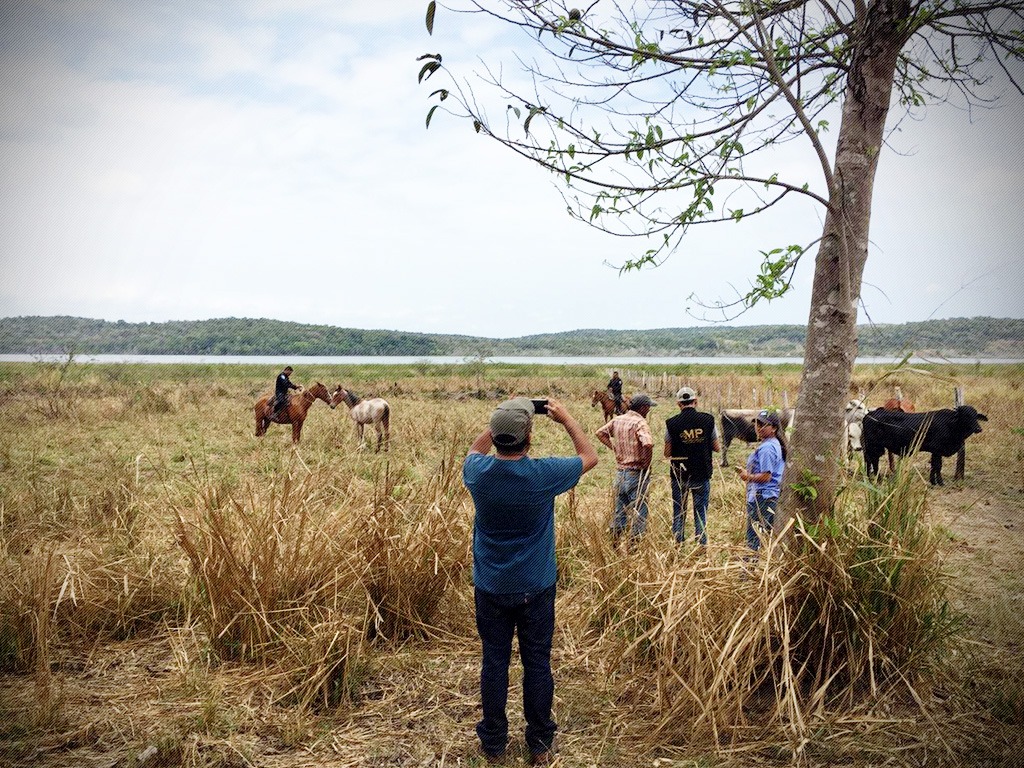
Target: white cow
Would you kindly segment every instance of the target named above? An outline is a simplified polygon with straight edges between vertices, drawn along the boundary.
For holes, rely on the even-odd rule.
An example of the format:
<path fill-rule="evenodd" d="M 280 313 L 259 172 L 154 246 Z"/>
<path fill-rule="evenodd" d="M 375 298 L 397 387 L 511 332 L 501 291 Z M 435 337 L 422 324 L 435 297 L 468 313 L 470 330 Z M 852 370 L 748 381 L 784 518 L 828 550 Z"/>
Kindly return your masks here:
<path fill-rule="evenodd" d="M 859 399 L 852 399 L 847 403 L 845 420 L 846 424 L 846 442 L 849 457 L 855 452 L 863 450 L 862 436 L 864 418 L 868 411 L 864 402 Z"/>

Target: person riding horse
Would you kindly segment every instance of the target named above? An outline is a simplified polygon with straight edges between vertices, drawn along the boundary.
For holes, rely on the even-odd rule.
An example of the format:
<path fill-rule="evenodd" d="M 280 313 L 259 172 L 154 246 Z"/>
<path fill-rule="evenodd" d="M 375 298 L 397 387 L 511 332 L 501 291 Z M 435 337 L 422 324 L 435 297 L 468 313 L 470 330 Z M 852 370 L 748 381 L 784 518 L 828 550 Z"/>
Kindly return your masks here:
<path fill-rule="evenodd" d="M 622 401 L 622 388 L 623 384 L 618 371 L 613 371 L 612 376 L 607 385 L 608 391 L 614 402 L 614 413 L 620 416 L 623 412 Z"/>
<path fill-rule="evenodd" d="M 289 397 L 289 390 L 293 389 L 297 390 L 301 390 L 301 386 L 293 384 L 289 378 L 293 371 L 292 366 L 286 366 L 277 377 L 275 385 L 275 396 L 271 406 L 271 418 L 277 415 L 279 411 L 287 405 Z"/>

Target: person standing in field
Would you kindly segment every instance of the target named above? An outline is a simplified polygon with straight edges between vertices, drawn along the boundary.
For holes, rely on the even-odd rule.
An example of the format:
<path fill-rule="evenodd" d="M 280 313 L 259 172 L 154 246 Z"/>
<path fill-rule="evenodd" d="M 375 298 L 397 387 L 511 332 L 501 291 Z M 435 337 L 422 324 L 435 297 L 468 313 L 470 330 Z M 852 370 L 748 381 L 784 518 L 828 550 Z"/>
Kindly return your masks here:
<path fill-rule="evenodd" d="M 290 376 L 293 372 L 292 366 L 286 366 L 277 377 L 275 383 L 275 395 L 272 406 L 271 413 L 271 419 L 287 404 L 289 396 L 289 389 L 301 390 L 300 386 L 293 384 L 290 380 Z"/>
<path fill-rule="evenodd" d="M 688 497 L 692 496 L 693 506 L 695 537 L 701 545 L 707 545 L 706 518 L 710 495 L 710 482 L 713 471 L 712 453 L 721 450 L 713 414 L 697 411 L 697 397 L 695 391 L 688 387 L 683 387 L 677 391 L 676 400 L 681 412 L 667 419 L 664 441 L 664 456 L 670 461 L 670 477 L 673 509 L 672 530 L 677 542 L 682 543 L 685 539 L 685 515 Z"/>
<path fill-rule="evenodd" d="M 554 513 L 554 498 L 576 486 L 582 475 L 598 464 L 598 454 L 579 425 L 560 402 L 551 398 L 547 404 L 547 416 L 564 427 L 573 444 L 576 456 L 537 458 L 529 457 L 535 404 L 527 398 L 516 398 L 500 404 L 491 415 L 489 427 L 476 437 L 463 464 L 463 480 L 473 499 L 475 511 L 473 534 L 473 573 L 477 629 L 482 645 L 480 684 L 483 713 L 476 729 L 487 762 L 497 762 L 505 752 L 509 735 L 506 708 L 513 634 L 517 634 L 523 671 L 523 709 L 526 722 L 525 737 L 533 766 L 550 764 L 556 727 L 551 715 L 554 686 L 550 657 L 553 637 L 556 571 Z"/>
<path fill-rule="evenodd" d="M 645 532 L 648 513 L 647 495 L 654 442 L 646 417 L 650 410 L 656 404 L 648 395 L 640 393 L 632 397 L 629 409 L 624 414 L 614 417 L 596 432 L 597 438 L 615 453 L 617 465 L 615 480 L 615 508 L 611 529 L 613 540 L 619 541 L 629 524 L 628 518 L 632 512 L 632 536 L 637 539 Z"/>
<path fill-rule="evenodd" d="M 755 429 L 760 443 L 748 459 L 746 467 L 737 467 L 740 479 L 746 482 L 747 514 L 747 526 L 746 537 L 747 545 L 753 550 L 759 550 L 762 538 L 767 536 L 772 529 L 781 487 L 781 480 L 787 454 L 787 450 L 781 430 L 779 415 L 776 411 L 762 410 L 755 418 Z"/>
<path fill-rule="evenodd" d="M 613 373 L 607 385 L 607 390 L 614 403 L 614 414 L 618 415 L 623 413 L 622 404 L 622 391 L 623 383 L 617 370 Z"/>

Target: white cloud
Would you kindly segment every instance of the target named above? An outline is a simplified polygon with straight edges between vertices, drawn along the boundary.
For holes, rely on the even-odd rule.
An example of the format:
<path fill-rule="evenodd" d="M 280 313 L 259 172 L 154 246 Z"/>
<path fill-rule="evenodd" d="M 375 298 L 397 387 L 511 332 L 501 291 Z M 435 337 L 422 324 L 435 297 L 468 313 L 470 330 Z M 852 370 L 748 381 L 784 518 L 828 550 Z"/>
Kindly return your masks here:
<path fill-rule="evenodd" d="M 697 324 L 691 292 L 709 300 L 745 292 L 759 263 L 758 251 L 817 237 L 822 213 L 801 204 L 770 218 L 695 230 L 683 249 L 659 269 L 621 277 L 604 262 L 617 264 L 644 249 L 642 242 L 603 236 L 566 216 L 557 179 L 499 149 L 465 123 L 440 113 L 424 128 L 432 83 L 416 84 L 417 54 L 444 50 L 447 61 L 510 50 L 510 39 L 479 19 L 439 17 L 434 38 L 426 35 L 421 4 L 266 1 L 250 6 L 139 6 L 128 16 L 104 4 L 63 7 L 59 39 L 25 28 L 23 44 L 0 56 L 0 85 L 6 91 L 0 131 L 0 252 L 8 278 L 0 289 L 0 314 L 71 314 L 133 321 L 260 315 L 336 325 L 505 336 L 588 327 L 649 328 Z M 910 157 L 886 153 L 879 174 L 865 299 L 872 319 L 887 322 L 966 314 L 1020 315 L 1019 215 L 1024 177 L 1019 153 L 1008 150 L 1019 131 L 1008 117 L 969 129 L 945 111 L 906 128 L 893 142 Z M 794 295 L 741 317 L 743 323 L 805 323 L 812 266 L 808 261 L 798 274 Z M 775 160 L 792 176 L 815 179 L 821 174 L 802 147 L 793 144 Z"/>
<path fill-rule="evenodd" d="M 233 74 L 257 72 L 266 66 L 276 39 L 273 29 L 265 26 L 254 26 L 230 29 L 203 24 L 192 24 L 190 36 L 199 48 L 200 67 L 204 76 L 212 78 L 221 78 Z"/>

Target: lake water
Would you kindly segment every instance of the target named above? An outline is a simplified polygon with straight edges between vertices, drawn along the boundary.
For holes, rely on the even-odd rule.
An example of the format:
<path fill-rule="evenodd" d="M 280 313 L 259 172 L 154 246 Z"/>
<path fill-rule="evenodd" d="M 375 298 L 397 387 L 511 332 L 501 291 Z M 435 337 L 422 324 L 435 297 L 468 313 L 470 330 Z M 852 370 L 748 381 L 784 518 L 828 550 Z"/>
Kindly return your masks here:
<path fill-rule="evenodd" d="M 155 355 L 102 354 L 98 355 L 75 355 L 75 363 L 206 364 L 241 364 L 277 367 L 287 364 L 298 365 L 363 365 L 367 364 L 400 365 L 421 364 L 460 365 L 478 362 L 480 358 L 452 356 L 417 357 L 413 356 L 308 356 Z M 545 357 L 530 357 L 496 356 L 483 359 L 488 363 L 557 365 L 598 365 L 610 367 L 618 366 L 699 364 L 706 365 L 802 364 L 803 359 L 798 357 L 759 358 L 749 357 L 605 357 L 599 356 L 579 357 L 567 356 Z M 1022 364 L 1024 360 L 1011 358 L 915 358 L 908 362 L 916 364 Z M 67 355 L 44 355 L 0 354 L 0 362 L 64 362 Z M 903 357 L 858 357 L 857 362 L 863 364 L 897 365 Z"/>

